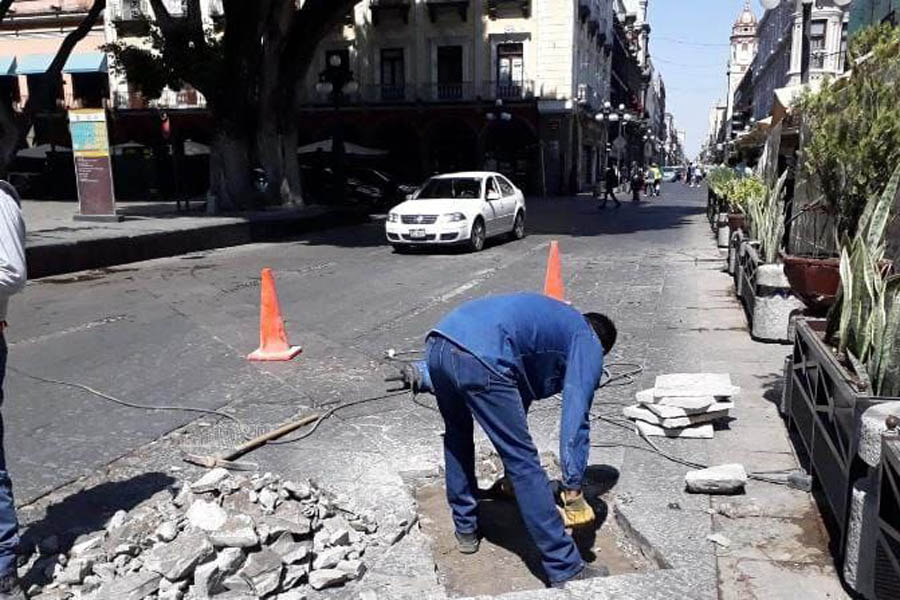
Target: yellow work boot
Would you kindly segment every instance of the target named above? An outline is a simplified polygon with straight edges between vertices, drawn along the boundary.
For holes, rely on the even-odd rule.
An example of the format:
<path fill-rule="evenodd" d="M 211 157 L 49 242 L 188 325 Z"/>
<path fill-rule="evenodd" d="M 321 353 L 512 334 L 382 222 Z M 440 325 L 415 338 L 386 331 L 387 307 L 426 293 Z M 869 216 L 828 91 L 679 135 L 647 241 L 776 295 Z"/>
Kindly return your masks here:
<path fill-rule="evenodd" d="M 560 513 L 563 519 L 565 528 L 578 528 L 592 525 L 595 520 L 595 514 L 592 508 L 585 499 L 583 493 L 579 491 L 577 496 L 569 497 L 564 490 L 560 494 L 563 506 L 560 509 Z"/>

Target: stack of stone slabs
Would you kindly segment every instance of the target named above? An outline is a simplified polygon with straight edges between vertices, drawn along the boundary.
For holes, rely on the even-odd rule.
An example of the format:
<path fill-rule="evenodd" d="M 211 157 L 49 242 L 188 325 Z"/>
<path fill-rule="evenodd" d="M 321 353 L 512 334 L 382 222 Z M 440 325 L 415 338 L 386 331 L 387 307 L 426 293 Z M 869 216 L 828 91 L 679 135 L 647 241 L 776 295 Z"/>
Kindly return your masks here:
<path fill-rule="evenodd" d="M 654 388 L 640 391 L 636 395 L 637 404 L 626 407 L 622 410 L 626 417 L 634 421 L 637 431 L 645 436 L 679 438 L 700 438 L 709 439 L 714 437 L 713 421 L 728 417 L 735 397 L 739 394 L 740 388 L 733 385 L 729 374 L 711 373 L 677 373 L 657 376 Z"/>

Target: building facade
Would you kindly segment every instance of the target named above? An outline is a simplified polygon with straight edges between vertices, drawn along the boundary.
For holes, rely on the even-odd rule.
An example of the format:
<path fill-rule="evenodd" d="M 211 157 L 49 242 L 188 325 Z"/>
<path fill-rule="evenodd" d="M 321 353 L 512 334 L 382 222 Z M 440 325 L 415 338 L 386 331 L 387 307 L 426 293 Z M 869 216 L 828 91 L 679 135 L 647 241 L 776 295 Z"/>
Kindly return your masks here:
<path fill-rule="evenodd" d="M 107 59 L 101 48 L 105 41 L 102 15 L 95 27 L 74 48 L 58 81 L 48 81 L 46 73 L 64 38 L 79 25 L 93 3 L 91 0 L 15 0 L 0 26 L 0 94 L 11 99 L 14 110 L 21 110 L 32 93 L 48 93 L 51 97 L 57 107 L 83 108 L 104 106 L 108 96 Z"/>
<path fill-rule="evenodd" d="M 336 127 L 342 127 L 345 140 L 387 150 L 406 177 L 419 178 L 435 172 L 476 168 L 498 169 L 530 192 L 554 194 L 583 190 L 596 181 L 607 141 L 606 130 L 592 117 L 610 97 L 614 28 L 612 0 L 370 0 L 357 4 L 349 21 L 320 44 L 317 59 L 302 87 L 306 104 L 300 129 L 306 143 L 333 136 Z M 341 110 L 332 109 L 329 99 L 315 92 L 319 74 L 333 63 L 353 72 L 359 92 L 345 96 Z"/>
<path fill-rule="evenodd" d="M 852 36 L 862 29 L 871 25 L 886 22 L 896 25 L 900 23 L 900 0 L 854 0 L 851 8 L 849 20 L 849 34 Z"/>
<path fill-rule="evenodd" d="M 747 0 L 741 13 L 733 25 L 730 40 L 730 51 L 727 75 L 727 97 L 729 101 L 726 108 L 726 120 L 731 120 L 735 111 L 733 99 L 738 87 L 751 65 L 758 52 L 758 20 L 750 8 L 749 0 Z"/>

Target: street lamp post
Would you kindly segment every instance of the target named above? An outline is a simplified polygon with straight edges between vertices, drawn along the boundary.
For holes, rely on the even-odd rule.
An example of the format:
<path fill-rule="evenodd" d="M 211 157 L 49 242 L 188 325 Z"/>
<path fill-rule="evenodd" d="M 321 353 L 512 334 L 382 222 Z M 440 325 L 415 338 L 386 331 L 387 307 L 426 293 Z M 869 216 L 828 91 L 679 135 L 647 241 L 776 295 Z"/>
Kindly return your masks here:
<path fill-rule="evenodd" d="M 623 123 L 627 123 L 631 118 L 630 114 L 626 112 L 624 104 L 618 104 L 617 111 L 613 111 L 612 105 L 610 101 L 605 101 L 600 111 L 595 116 L 596 120 L 606 124 L 606 136 L 607 142 L 605 147 L 604 170 L 608 167 L 609 152 L 611 145 L 608 141 L 609 133 L 609 124 L 614 123 L 618 123 L 617 134 L 616 140 L 622 137 L 623 127 Z M 616 148 L 616 160 L 617 170 L 620 170 L 621 155 L 622 151 Z"/>
<path fill-rule="evenodd" d="M 330 97 L 334 107 L 336 116 L 336 127 L 332 139 L 332 158 L 336 191 L 336 200 L 339 204 L 344 202 L 346 195 L 345 151 L 343 131 L 343 121 L 340 110 L 346 95 L 357 93 L 359 87 L 353 76 L 353 72 L 343 64 L 343 58 L 338 54 L 332 54 L 329 59 L 328 65 L 319 75 L 319 81 L 314 88 L 321 95 Z"/>

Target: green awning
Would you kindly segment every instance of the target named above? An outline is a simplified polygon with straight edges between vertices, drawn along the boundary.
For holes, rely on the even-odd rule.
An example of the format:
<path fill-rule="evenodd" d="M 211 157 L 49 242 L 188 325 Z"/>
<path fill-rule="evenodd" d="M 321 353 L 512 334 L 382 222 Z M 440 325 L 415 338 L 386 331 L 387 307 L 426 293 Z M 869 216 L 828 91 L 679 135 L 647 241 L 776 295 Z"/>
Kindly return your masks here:
<path fill-rule="evenodd" d="M 55 54 L 27 54 L 19 56 L 16 71 L 16 75 L 30 75 L 41 74 L 45 72 L 52 62 Z"/>
<path fill-rule="evenodd" d="M 16 76 L 16 66 L 17 62 L 15 56 L 0 56 L 0 76 Z"/>
<path fill-rule="evenodd" d="M 107 55 L 102 52 L 88 52 L 84 53 L 74 53 L 70 55 L 63 68 L 64 73 L 91 73 L 107 71 Z M 44 73 L 50 66 L 56 54 L 46 53 L 44 54 L 26 54 L 18 57 L 18 65 L 15 72 L 19 75 L 32 75 Z"/>
<path fill-rule="evenodd" d="M 107 72 L 107 55 L 102 52 L 90 52 L 88 53 L 72 53 L 64 66 L 63 71 L 67 73 L 86 73 Z"/>

